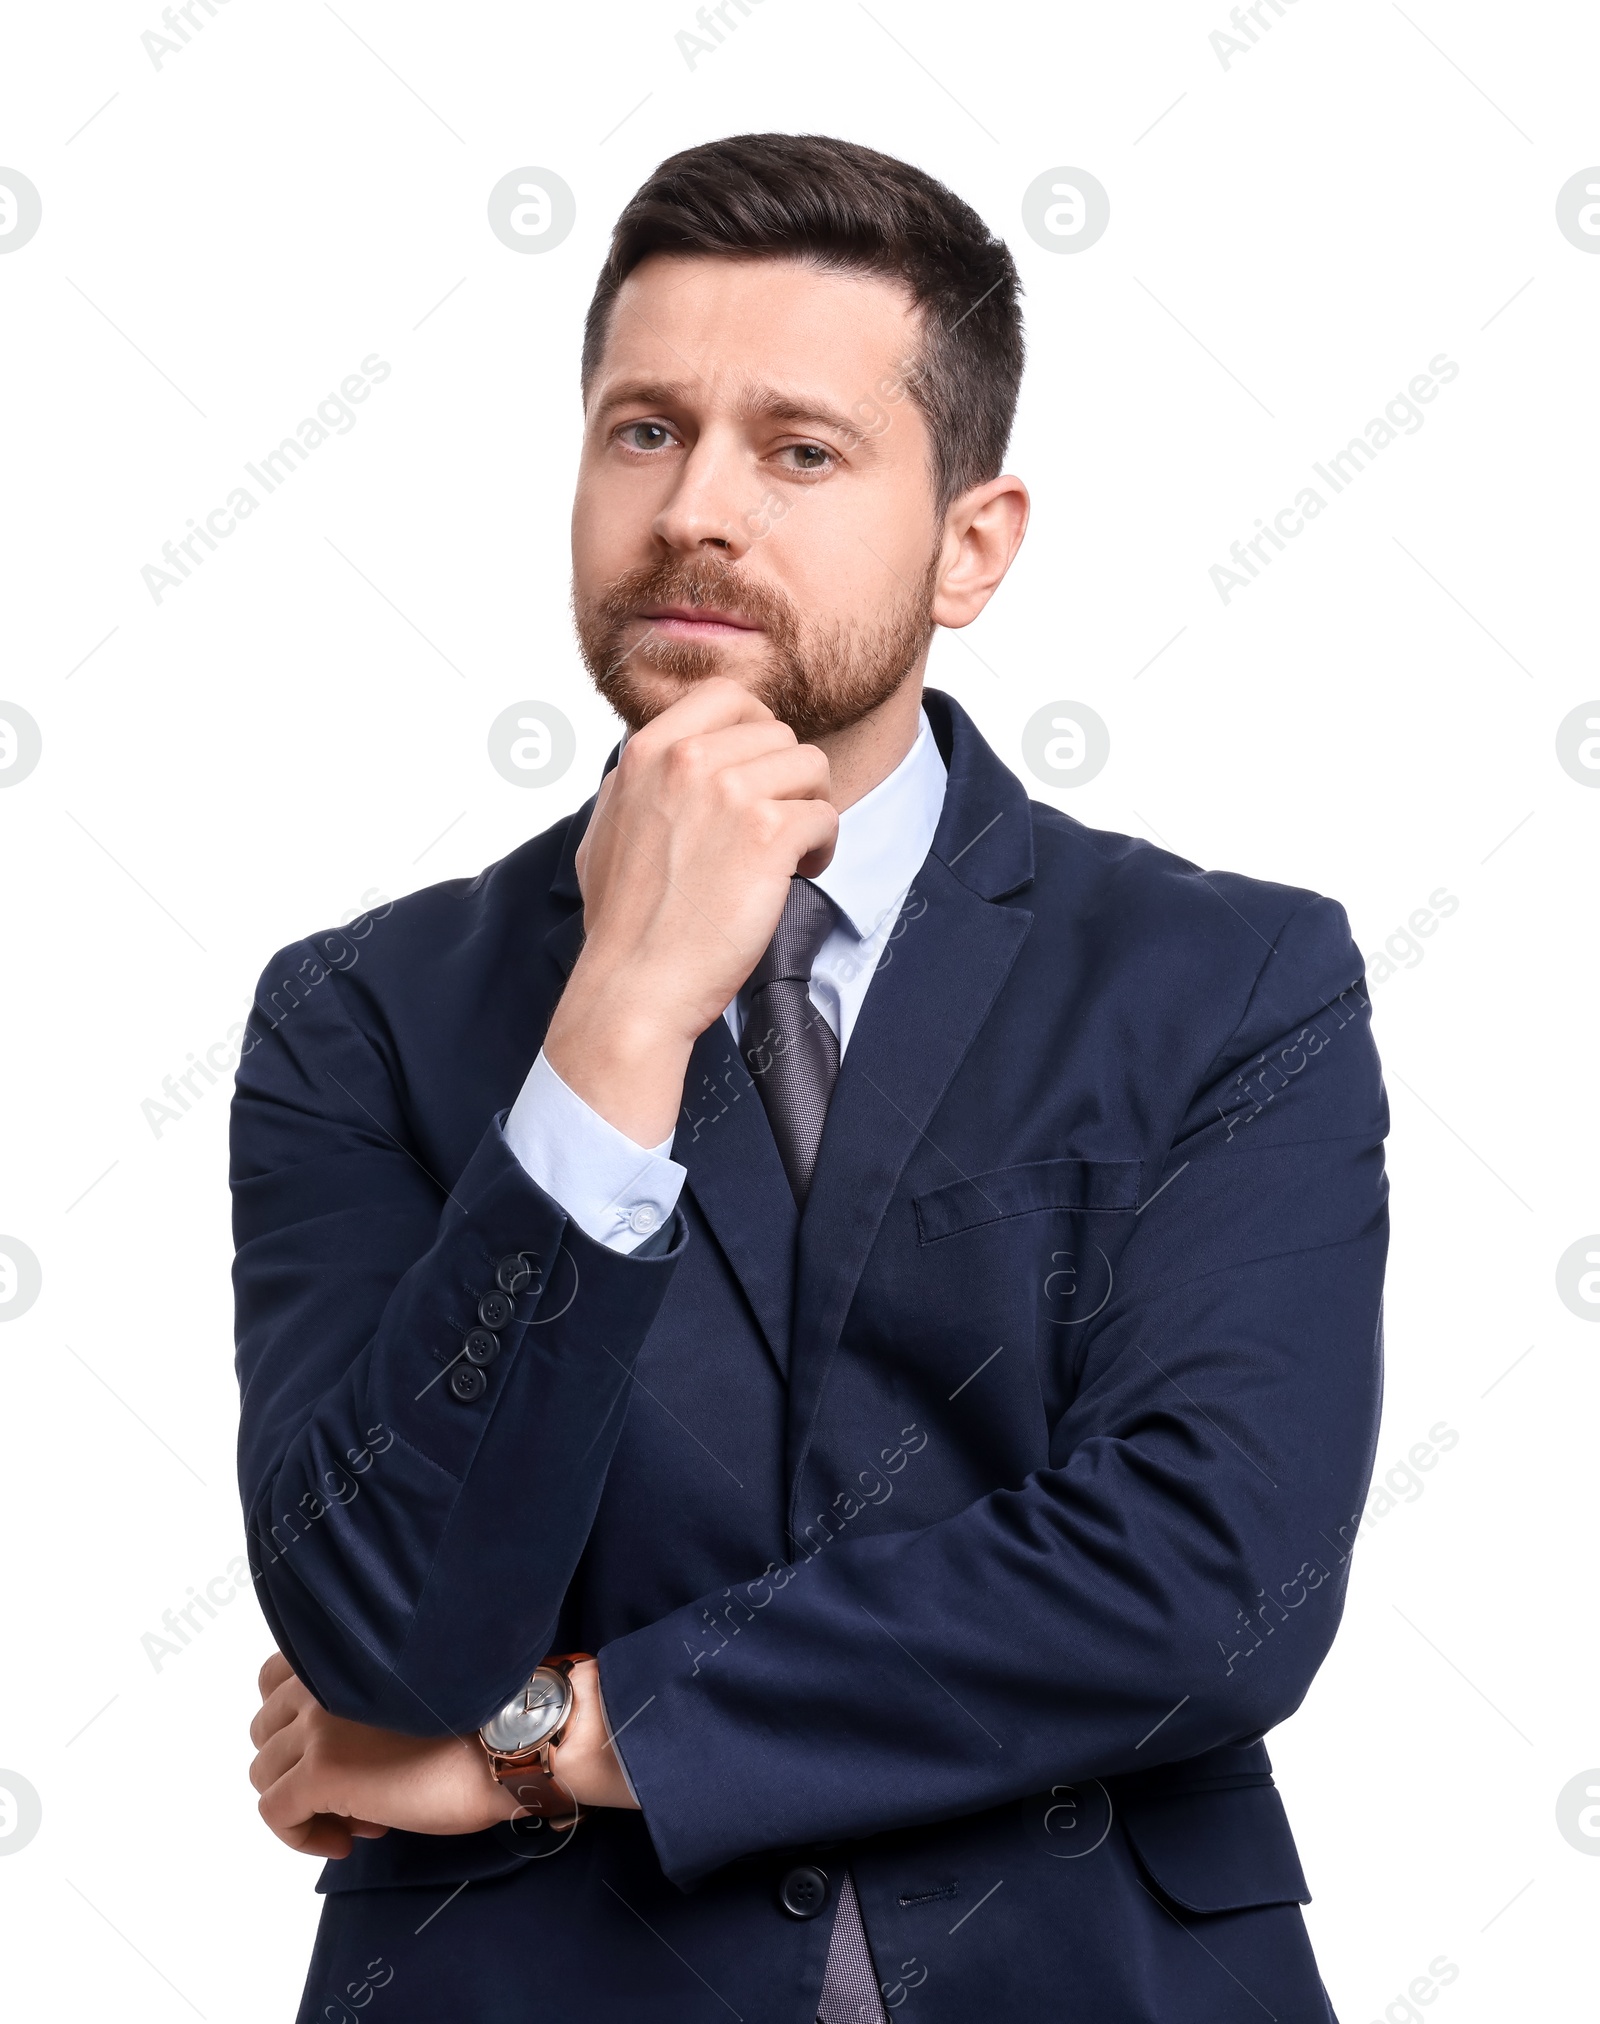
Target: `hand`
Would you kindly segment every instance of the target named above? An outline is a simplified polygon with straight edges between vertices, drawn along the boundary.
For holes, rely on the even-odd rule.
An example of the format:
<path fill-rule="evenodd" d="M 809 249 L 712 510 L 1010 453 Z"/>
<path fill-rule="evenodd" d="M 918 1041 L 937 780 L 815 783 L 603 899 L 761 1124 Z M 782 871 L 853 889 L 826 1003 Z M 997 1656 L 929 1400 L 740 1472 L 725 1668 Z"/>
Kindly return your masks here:
<path fill-rule="evenodd" d="M 477 1737 L 413 1738 L 329 1715 L 300 1682 L 281 1654 L 273 1653 L 258 1678 L 264 1702 L 249 1731 L 258 1753 L 249 1772 L 263 1818 L 279 1838 L 302 1852 L 339 1859 L 349 1854 L 357 1838 L 377 1838 L 395 1826 L 412 1832 L 451 1835 L 477 1832 L 520 1811 L 514 1796 L 495 1782 Z M 601 1713 L 597 1664 L 588 1660 L 573 1670 L 575 1705 L 564 1744 L 552 1754 L 552 1767 L 574 1798 L 584 1805 L 634 1807 L 606 1735 Z"/>
<path fill-rule="evenodd" d="M 485 1828 L 515 1812 L 516 1802 L 494 1782 L 477 1737 L 415 1738 L 352 1722 L 326 1712 L 276 1651 L 263 1666 L 258 1682 L 264 1701 L 249 1730 L 258 1751 L 250 1770 L 262 1817 L 280 1840 L 305 1853 L 334 1858 L 348 1856 L 356 1838 L 377 1838 L 393 1827 L 434 1834 L 468 1834 Z"/>
<path fill-rule="evenodd" d="M 796 871 L 809 875 L 826 867 L 838 833 L 827 760 L 735 681 L 715 676 L 704 681 L 628 740 L 617 766 L 604 783 L 576 861 L 585 905 L 586 942 L 546 1035 L 544 1051 L 559 1075 L 602 1116 L 641 1145 L 653 1145 L 672 1133 L 692 1044 L 734 997 L 769 943 Z"/>

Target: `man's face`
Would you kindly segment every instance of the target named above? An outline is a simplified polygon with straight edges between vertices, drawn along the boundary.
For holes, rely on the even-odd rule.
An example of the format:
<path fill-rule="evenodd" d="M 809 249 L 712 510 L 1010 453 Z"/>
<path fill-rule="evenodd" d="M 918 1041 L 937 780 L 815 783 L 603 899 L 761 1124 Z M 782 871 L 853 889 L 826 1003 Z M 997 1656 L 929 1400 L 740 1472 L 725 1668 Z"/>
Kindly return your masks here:
<path fill-rule="evenodd" d="M 876 277 L 820 273 L 794 260 L 654 255 L 632 272 L 615 302 L 606 347 L 591 387 L 573 519 L 574 609 L 583 655 L 598 688 L 632 729 L 640 727 L 710 674 L 737 679 L 807 740 L 849 727 L 886 699 L 926 658 L 940 545 L 927 426 L 906 385 L 920 347 L 920 321 L 904 288 Z"/>

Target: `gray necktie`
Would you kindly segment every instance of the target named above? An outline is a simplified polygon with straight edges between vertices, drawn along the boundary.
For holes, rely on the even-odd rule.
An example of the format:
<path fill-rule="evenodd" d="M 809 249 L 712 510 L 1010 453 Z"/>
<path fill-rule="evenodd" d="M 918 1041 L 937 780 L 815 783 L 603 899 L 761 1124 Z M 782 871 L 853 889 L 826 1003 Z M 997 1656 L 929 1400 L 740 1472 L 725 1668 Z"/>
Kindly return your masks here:
<path fill-rule="evenodd" d="M 796 1202 L 805 1203 L 839 1066 L 839 1044 L 833 1029 L 809 998 L 809 982 L 816 957 L 834 924 L 836 909 L 824 893 L 808 880 L 795 876 L 771 942 L 751 975 L 749 1001 L 741 1041 L 741 1055 L 758 1088 Z"/>
<path fill-rule="evenodd" d="M 816 957 L 835 922 L 834 904 L 811 882 L 795 876 L 771 943 L 753 973 L 740 1052 L 759 1090 L 792 1190 L 801 1206 L 806 1200 L 838 1071 L 840 1054 L 837 1036 L 809 998 L 809 983 Z M 885 2013 L 853 1883 L 847 1868 L 841 1875 L 817 2024 L 885 2024 Z"/>

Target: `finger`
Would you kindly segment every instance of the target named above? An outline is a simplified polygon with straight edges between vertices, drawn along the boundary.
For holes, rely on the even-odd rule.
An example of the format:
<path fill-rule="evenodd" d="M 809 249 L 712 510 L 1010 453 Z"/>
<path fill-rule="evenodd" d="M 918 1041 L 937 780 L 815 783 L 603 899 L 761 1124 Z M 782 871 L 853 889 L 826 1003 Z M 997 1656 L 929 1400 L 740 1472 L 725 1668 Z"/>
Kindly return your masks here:
<path fill-rule="evenodd" d="M 726 676 L 711 676 L 695 684 L 693 688 L 630 737 L 625 753 L 638 746 L 645 755 L 685 735 L 743 722 L 759 722 L 772 718 L 773 713 L 744 687 Z"/>
<path fill-rule="evenodd" d="M 351 1853 L 356 1839 L 377 1839 L 391 1831 L 386 1825 L 330 1814 L 316 1815 L 307 1825 L 303 1839 L 298 1844 L 303 1852 L 338 1861 Z"/>
<path fill-rule="evenodd" d="M 299 1710 L 292 1696 L 287 1696 L 280 1689 L 267 1699 L 252 1719 L 249 1729 L 250 1739 L 258 1748 L 296 1717 Z"/>
<path fill-rule="evenodd" d="M 280 1824 L 267 1817 L 264 1800 L 261 1808 L 263 1817 L 277 1838 L 298 1852 L 325 1859 L 341 1859 L 351 1853 L 354 1843 L 351 1824 L 338 1815 L 314 1815 L 304 1821 Z"/>
<path fill-rule="evenodd" d="M 251 1722 L 250 1737 L 258 1748 L 274 1735 L 294 1721 L 308 1706 L 314 1705 L 313 1698 L 299 1680 L 291 1674 L 267 1698 Z"/>
<path fill-rule="evenodd" d="M 669 797 L 681 803 L 696 802 L 764 758 L 778 762 L 802 752 L 812 755 L 794 763 L 797 774 L 809 777 L 819 766 L 826 777 L 827 759 L 814 747 L 799 747 L 790 728 L 770 719 L 764 723 L 751 723 L 692 733 L 657 751 L 653 772 L 645 772 L 647 758 L 637 761 L 633 779 L 642 784 L 646 804 L 659 799 L 663 780 Z M 633 819 L 628 801 L 620 799 L 616 812 L 599 802 L 584 843 L 597 842 L 608 831 L 625 840 L 631 840 Z M 618 794 L 627 792 L 626 781 Z"/>
<path fill-rule="evenodd" d="M 354 1845 L 353 1838 L 346 1824 L 337 1816 L 318 1816 L 308 1827 L 299 1845 L 302 1852 L 322 1859 L 341 1860 L 351 1853 Z"/>
<path fill-rule="evenodd" d="M 292 1725 L 270 1737 L 259 1747 L 249 1769 L 250 1781 L 259 1794 L 264 1794 L 296 1765 L 304 1753 L 303 1733 Z"/>
<path fill-rule="evenodd" d="M 793 729 L 770 716 L 764 720 L 743 722 L 690 732 L 673 742 L 672 758 L 689 769 L 706 775 L 716 773 L 770 754 L 799 749 Z"/>
<path fill-rule="evenodd" d="M 266 1700 L 273 1691 L 287 1679 L 295 1676 L 287 1660 L 280 1651 L 275 1650 L 262 1665 L 258 1678 L 258 1686 L 262 1699 Z"/>
<path fill-rule="evenodd" d="M 813 876 L 831 861 L 837 840 L 839 821 L 838 813 L 827 800 L 808 799 L 780 800 L 773 805 L 780 815 L 780 830 L 774 845 L 775 853 L 790 857 L 800 875 Z"/>
<path fill-rule="evenodd" d="M 316 1820 L 337 1818 L 319 1807 L 316 1795 L 301 1758 L 293 1763 L 262 1790 L 258 1802 L 258 1812 L 274 1834 L 291 1846 L 303 1848 Z"/>
<path fill-rule="evenodd" d="M 836 836 L 834 841 L 825 846 L 809 850 L 801 857 L 796 866 L 796 875 L 809 879 L 815 879 L 826 869 L 834 857 Z"/>
<path fill-rule="evenodd" d="M 830 800 L 831 770 L 827 757 L 815 746 L 791 745 L 728 768 L 717 777 L 724 791 L 745 802 L 766 801 Z"/>

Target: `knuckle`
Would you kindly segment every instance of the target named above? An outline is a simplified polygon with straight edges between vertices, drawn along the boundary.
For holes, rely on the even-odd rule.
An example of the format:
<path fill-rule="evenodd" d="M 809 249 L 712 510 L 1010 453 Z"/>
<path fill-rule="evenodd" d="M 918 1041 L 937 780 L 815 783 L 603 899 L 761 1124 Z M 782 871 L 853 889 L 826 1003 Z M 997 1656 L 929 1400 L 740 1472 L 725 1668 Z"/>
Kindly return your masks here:
<path fill-rule="evenodd" d="M 698 779 L 703 765 L 703 747 L 697 737 L 689 737 L 677 741 L 667 749 L 664 760 L 664 771 L 669 782 L 681 786 L 689 785 Z"/>

